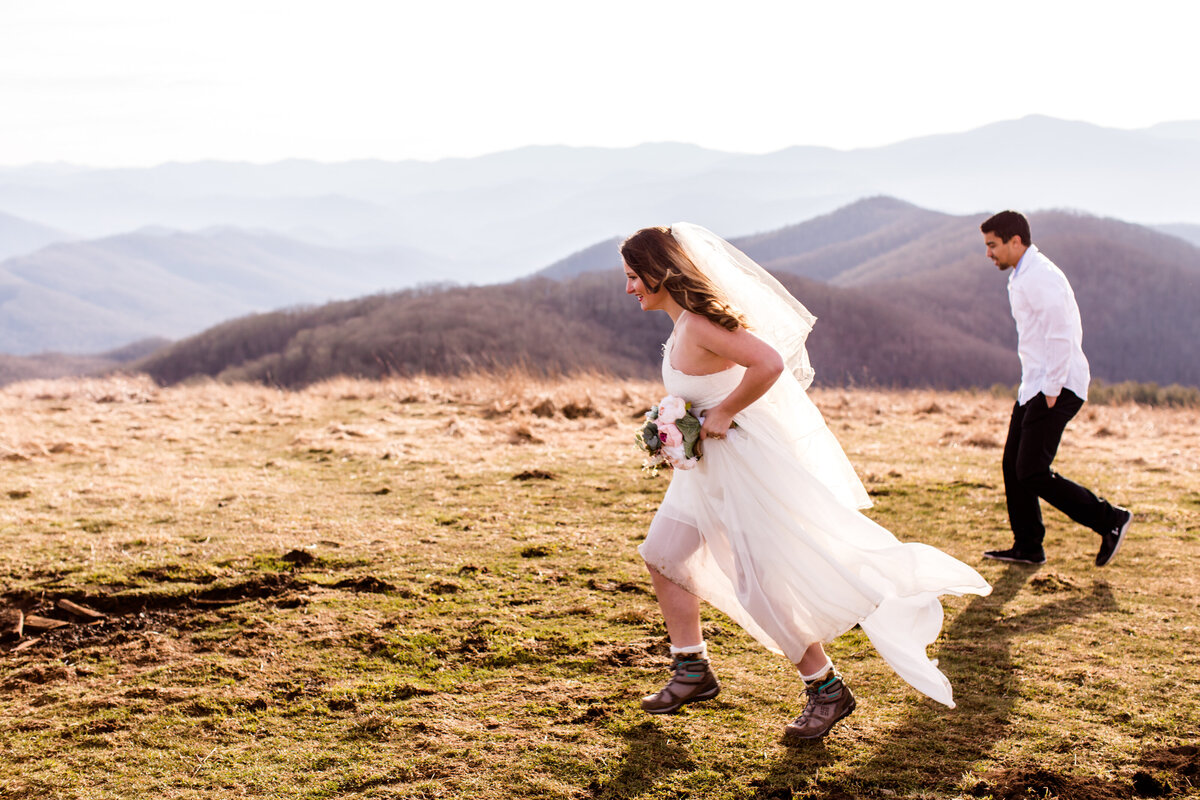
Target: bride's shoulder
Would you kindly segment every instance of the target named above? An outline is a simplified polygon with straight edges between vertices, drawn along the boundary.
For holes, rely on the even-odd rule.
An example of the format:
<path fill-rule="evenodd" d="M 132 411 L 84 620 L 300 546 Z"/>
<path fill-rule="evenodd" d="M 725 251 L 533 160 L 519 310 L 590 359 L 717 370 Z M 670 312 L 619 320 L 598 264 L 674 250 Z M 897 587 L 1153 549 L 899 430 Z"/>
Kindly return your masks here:
<path fill-rule="evenodd" d="M 681 335 L 699 336 L 703 337 L 712 333 L 726 331 L 723 327 L 703 315 L 687 310 L 683 310 L 675 325 L 675 330 Z"/>
<path fill-rule="evenodd" d="M 777 350 L 745 328 L 740 326 L 731 330 L 699 314 L 686 311 L 687 317 L 680 317 L 676 324 L 676 342 L 683 350 L 698 353 L 703 360 L 718 359 L 726 364 L 737 363 L 746 366 L 757 364 L 775 366 L 781 371 L 783 362 Z"/>
<path fill-rule="evenodd" d="M 705 349 L 710 349 L 729 338 L 734 332 L 700 314 L 685 310 L 675 324 L 676 340 L 682 340 Z"/>

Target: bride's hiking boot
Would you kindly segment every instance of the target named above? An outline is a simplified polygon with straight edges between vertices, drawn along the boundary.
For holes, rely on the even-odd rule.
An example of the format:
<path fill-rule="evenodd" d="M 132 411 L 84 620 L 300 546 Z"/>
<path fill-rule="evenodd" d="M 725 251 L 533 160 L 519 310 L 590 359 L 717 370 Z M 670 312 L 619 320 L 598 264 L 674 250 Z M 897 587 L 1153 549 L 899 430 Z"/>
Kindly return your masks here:
<path fill-rule="evenodd" d="M 803 740 L 819 739 L 827 734 L 837 722 L 846 717 L 854 711 L 856 703 L 853 695 L 840 676 L 831 670 L 822 677 L 806 683 L 807 704 L 798 718 L 785 727 L 785 741 L 794 739 Z"/>
<path fill-rule="evenodd" d="M 663 689 L 656 693 L 642 698 L 641 705 L 646 712 L 653 714 L 666 714 L 674 712 L 685 704 L 711 699 L 719 694 L 720 686 L 708 659 L 685 653 L 675 655 L 671 667 L 674 675 Z"/>

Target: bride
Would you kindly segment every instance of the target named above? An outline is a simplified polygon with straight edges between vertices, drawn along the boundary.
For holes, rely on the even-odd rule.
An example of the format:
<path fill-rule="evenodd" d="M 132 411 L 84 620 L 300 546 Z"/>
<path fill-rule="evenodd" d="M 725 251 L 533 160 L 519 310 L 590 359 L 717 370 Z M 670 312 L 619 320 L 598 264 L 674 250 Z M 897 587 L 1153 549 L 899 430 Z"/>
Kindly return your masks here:
<path fill-rule="evenodd" d="M 699 225 L 643 228 L 621 244 L 628 294 L 635 295 L 643 311 L 666 311 L 675 327 L 664 347 L 663 378 L 668 393 L 686 399 L 702 417 L 703 457 L 692 470 L 676 470 L 639 553 L 647 564 L 671 643 L 672 677 L 663 689 L 642 699 L 642 707 L 652 714 L 672 713 L 685 704 L 714 698 L 720 690 L 701 632 L 699 604 L 702 599 L 724 612 L 767 648 L 792 660 L 806 685 L 807 702 L 801 714 L 785 728 L 785 739 L 818 739 L 855 709 L 855 698 L 822 646 L 859 624 L 882 657 L 909 685 L 953 708 L 951 685 L 924 652 L 940 633 L 943 617 L 939 594 L 987 594 L 992 589 L 974 569 L 929 545 L 902 542 L 857 510 L 871 505 L 861 482 L 806 391 L 813 378 L 804 343 L 816 319 L 768 273 L 727 242 Z"/>

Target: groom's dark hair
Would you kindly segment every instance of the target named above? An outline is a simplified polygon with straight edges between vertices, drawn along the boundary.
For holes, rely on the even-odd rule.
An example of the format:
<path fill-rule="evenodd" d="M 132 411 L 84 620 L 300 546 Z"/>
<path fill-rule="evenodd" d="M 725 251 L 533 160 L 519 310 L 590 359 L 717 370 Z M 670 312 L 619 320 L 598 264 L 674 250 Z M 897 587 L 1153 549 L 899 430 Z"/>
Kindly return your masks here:
<path fill-rule="evenodd" d="M 1005 210 L 994 215 L 981 224 L 981 231 L 985 234 L 992 233 L 1006 243 L 1014 236 L 1019 236 L 1022 243 L 1028 247 L 1031 243 L 1031 233 L 1028 221 L 1021 213 L 1010 210 Z"/>

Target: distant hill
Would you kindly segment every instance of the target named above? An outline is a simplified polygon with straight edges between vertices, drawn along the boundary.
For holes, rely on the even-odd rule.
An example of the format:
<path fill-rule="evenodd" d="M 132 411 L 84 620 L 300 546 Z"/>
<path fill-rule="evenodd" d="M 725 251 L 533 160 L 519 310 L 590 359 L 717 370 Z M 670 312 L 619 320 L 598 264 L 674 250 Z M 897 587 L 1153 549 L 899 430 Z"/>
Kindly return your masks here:
<path fill-rule="evenodd" d="M 961 229 L 963 224 L 960 218 L 927 210 L 890 197 L 874 197 L 854 202 L 834 212 L 776 230 L 751 236 L 733 237 L 731 241 L 772 272 L 784 271 L 822 281 L 834 279 L 872 257 L 891 253 L 895 247 L 910 242 L 916 233 L 933 229 Z M 621 264 L 617 250 L 622 237 L 614 238 L 584 249 L 536 273 L 541 276 L 560 279 L 595 270 L 617 268 Z M 663 220 L 663 225 L 692 220 Z"/>
<path fill-rule="evenodd" d="M 1154 226 L 1156 230 L 1185 240 L 1196 246 L 1200 246 L 1200 224 L 1191 224 L 1177 223 L 1175 224 L 1167 224 Z"/>
<path fill-rule="evenodd" d="M 418 253 L 365 253 L 315 246 L 270 233 L 219 227 L 195 233 L 152 229 L 102 239 L 60 243 L 0 262 L 0 351 L 18 355 L 46 351 L 94 353 L 147 337 L 175 338 L 190 335 L 228 318 L 290 305 L 320 303 L 438 279 L 436 260 Z"/>
<path fill-rule="evenodd" d="M 665 338 L 661 322 L 632 309 L 616 272 L 611 275 L 589 274 L 566 283 L 534 278 L 496 286 L 417 289 L 330 304 L 317 308 L 273 312 L 234 320 L 179 342 L 133 365 L 166 384 L 204 375 L 233 380 L 250 380 L 295 387 L 340 374 L 370 377 L 421 372 L 459 374 L 476 370 L 518 366 L 550 374 L 595 369 L 621 374 L 650 374 L 645 350 Z"/>
<path fill-rule="evenodd" d="M 858 201 L 828 214 L 766 234 L 737 239 L 736 244 L 767 269 L 776 273 L 784 271 L 823 281 L 852 285 L 859 281 L 847 278 L 864 265 L 880 260 L 893 264 L 896 251 L 909 244 L 919 235 L 961 235 L 964 226 L 960 218 L 932 211 L 889 197 L 875 197 Z M 914 262 L 910 268 L 923 269 L 921 262 Z"/>
<path fill-rule="evenodd" d="M 443 279 L 487 283 L 512 280 L 599 242 L 650 225 L 687 219 L 733 237 L 773 231 L 866 197 L 885 195 L 954 215 L 994 208 L 1068 208 L 1145 223 L 1200 222 L 1200 137 L 1193 135 L 1196 123 L 1178 122 L 1138 131 L 1120 130 L 1035 115 L 955 133 L 848 151 L 798 146 L 762 155 L 724 153 L 671 142 L 624 148 L 531 147 L 474 158 L 434 161 L 322 163 L 291 161 L 262 165 L 212 162 L 164 165 L 143 169 L 89 169 L 66 167 L 0 168 L 0 210 L 95 239 L 152 225 L 192 231 L 216 225 L 263 230 L 333 248 L 409 247 L 444 259 Z"/>
<path fill-rule="evenodd" d="M 1190 120 L 1186 121 L 1175 121 L 1159 123 L 1146 129 L 1147 133 L 1165 138 L 1200 140 L 1200 120 Z"/>
<path fill-rule="evenodd" d="M 70 355 L 58 353 L 44 353 L 32 356 L 15 356 L 0 354 L 0 386 L 24 380 L 43 379 L 106 373 L 146 356 L 170 342 L 162 339 L 149 339 L 133 343 L 109 352 L 90 355 Z"/>
<path fill-rule="evenodd" d="M 1200 360 L 1193 355 L 1195 337 L 1200 336 L 1200 317 L 1189 309 L 1200 308 L 1200 250 L 1176 237 L 1142 226 L 1075 213 L 1050 211 L 1029 213 L 1035 244 L 1062 268 L 1072 283 L 1084 322 L 1084 344 L 1095 376 L 1110 381 L 1134 380 L 1200 385 Z M 828 230 L 864 230 L 864 235 L 812 248 L 809 253 L 789 258 L 762 248 L 762 236 L 738 241 L 741 246 L 775 272 L 794 269 L 820 277 L 837 286 L 860 288 L 867 297 L 941 322 L 979 341 L 1013 351 L 1017 340 L 1007 298 L 1007 280 L 985 256 L 979 226 L 989 213 L 958 217 L 936 214 L 887 198 L 871 198 L 764 238 L 785 235 L 799 241 L 826 243 Z"/>
<path fill-rule="evenodd" d="M 52 243 L 73 238 L 70 234 L 57 229 L 0 212 L 0 260 L 16 255 L 32 252 Z"/>
<path fill-rule="evenodd" d="M 415 290 L 328 305 L 322 308 L 257 315 L 233 321 L 159 351 L 134 366 L 166 384 L 204 375 L 226 380 L 251 380 L 286 386 L 300 386 L 340 374 L 368 377 L 426 372 L 458 374 L 517 366 L 553 374 L 591 369 L 648 378 L 660 374 L 661 344 L 671 332 L 666 315 L 646 314 L 625 293 L 619 273 L 613 270 L 586 274 L 561 282 L 538 278 L 497 286 Z M 842 289 L 787 275 L 784 280 L 822 318 L 809 343 L 820 381 L 835 384 L 968 386 L 1015 381 L 1015 356 L 1002 348 L 978 341 L 907 310 L 890 306 L 853 289 Z"/>
<path fill-rule="evenodd" d="M 650 377 L 659 371 L 659 345 L 670 331 L 665 315 L 646 315 L 625 295 L 608 241 L 580 253 L 560 270 L 580 273 L 558 282 L 543 276 L 502 285 L 415 290 L 294 311 L 252 316 L 230 322 L 165 348 L 137 365 L 167 384 L 200 375 L 298 386 L 337 374 L 369 376 L 423 372 L 452 373 L 518 365 L 551 372 L 593 369 Z M 737 241 L 767 265 L 799 265 L 827 282 L 776 268 L 776 275 L 820 318 L 809 345 L 820 383 L 957 387 L 1015 383 L 1019 377 L 1014 328 L 1006 296 L 1006 278 L 985 258 L 978 226 L 985 216 L 951 217 L 886 198 L 872 198 L 800 225 Z M 1200 331 L 1200 250 L 1172 236 L 1114 220 L 1060 212 L 1031 213 L 1035 241 L 1072 279 L 1085 324 L 1085 345 L 1096 377 L 1112 382 L 1131 380 L 1200 385 L 1200 362 L 1191 351 Z M 835 270 L 812 256 L 826 252 Z M 590 263 L 603 265 L 595 271 L 578 271 Z"/>
<path fill-rule="evenodd" d="M 534 275 L 558 280 L 570 278 L 591 271 L 606 269 L 616 270 L 620 268 L 621 260 L 618 249 L 623 240 L 620 236 L 613 238 L 584 249 L 565 258 L 535 273 Z"/>
<path fill-rule="evenodd" d="M 1150 229 L 1113 220 L 1063 212 L 1030 213 L 1034 241 L 1070 278 L 1084 322 L 1084 344 L 1094 376 L 1110 382 L 1129 380 L 1200 385 L 1200 359 L 1195 358 L 1193 343 L 1200 334 L 1200 317 L 1193 311 L 1200 306 L 1200 249 Z M 1017 340 L 1007 298 L 1007 273 L 1001 274 L 984 255 L 978 227 L 987 215 L 962 218 L 959 230 L 914 231 L 914 239 L 886 257 L 876 257 L 834 278 L 834 284 L 857 286 L 876 299 L 938 319 L 975 338 L 1013 351 Z"/>

